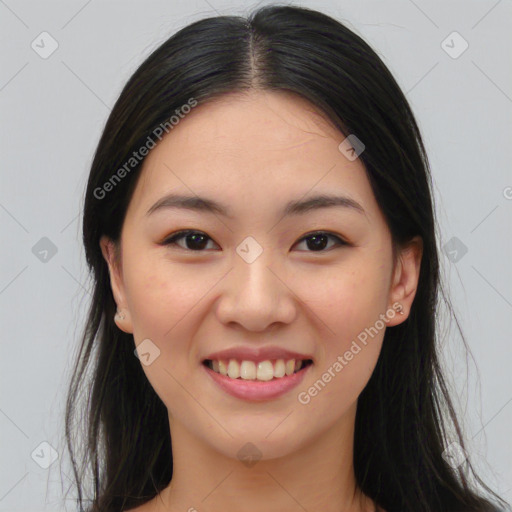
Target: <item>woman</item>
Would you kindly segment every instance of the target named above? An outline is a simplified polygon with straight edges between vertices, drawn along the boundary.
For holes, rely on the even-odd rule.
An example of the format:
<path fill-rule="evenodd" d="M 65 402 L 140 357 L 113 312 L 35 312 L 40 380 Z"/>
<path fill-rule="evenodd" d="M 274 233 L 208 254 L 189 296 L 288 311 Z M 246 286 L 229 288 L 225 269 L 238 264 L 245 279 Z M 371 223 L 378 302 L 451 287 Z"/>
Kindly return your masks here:
<path fill-rule="evenodd" d="M 505 505 L 473 472 L 439 366 L 436 338 L 439 268 L 428 159 L 412 111 L 390 72 L 369 45 L 340 23 L 320 13 L 303 8 L 274 6 L 261 9 L 248 18 L 222 17 L 206 19 L 185 27 L 151 54 L 129 80 L 112 111 L 96 151 L 85 198 L 83 234 L 87 260 L 94 277 L 94 296 L 67 404 L 66 431 L 82 507 L 84 471 L 90 461 L 95 483 L 89 511 L 293 511 L 478 512 L 503 510 Z M 80 389 L 91 387 L 80 469 L 72 432 Z"/>

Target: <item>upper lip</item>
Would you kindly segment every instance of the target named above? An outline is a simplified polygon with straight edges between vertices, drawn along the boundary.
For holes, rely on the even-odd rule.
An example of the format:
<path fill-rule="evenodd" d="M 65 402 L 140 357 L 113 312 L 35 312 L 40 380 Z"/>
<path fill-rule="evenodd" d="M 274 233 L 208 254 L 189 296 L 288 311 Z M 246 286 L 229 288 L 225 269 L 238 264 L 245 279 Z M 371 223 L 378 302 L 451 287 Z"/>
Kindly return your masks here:
<path fill-rule="evenodd" d="M 303 354 L 285 349 L 280 347 L 272 346 L 259 348 L 251 347 L 235 347 L 215 352 L 207 356 L 204 360 L 226 360 L 233 359 L 241 361 L 245 360 L 257 362 L 267 360 L 274 360 L 281 359 L 288 360 L 292 359 L 301 360 L 305 360 L 312 359 L 312 356 L 307 354 Z"/>

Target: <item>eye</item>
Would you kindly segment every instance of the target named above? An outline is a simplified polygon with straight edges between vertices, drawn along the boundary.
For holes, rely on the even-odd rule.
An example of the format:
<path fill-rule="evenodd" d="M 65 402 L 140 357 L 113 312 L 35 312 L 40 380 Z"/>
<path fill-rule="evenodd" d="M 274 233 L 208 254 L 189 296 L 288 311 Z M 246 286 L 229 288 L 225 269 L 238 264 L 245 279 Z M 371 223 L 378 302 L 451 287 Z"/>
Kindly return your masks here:
<path fill-rule="evenodd" d="M 208 240 L 213 241 L 209 236 L 202 232 L 193 230 L 182 230 L 173 234 L 162 242 L 162 245 L 176 245 L 186 250 L 190 250 L 200 252 L 206 247 Z M 306 247 L 311 250 L 305 252 L 325 252 L 324 250 L 328 244 L 329 238 L 335 241 L 334 246 L 336 246 L 350 245 L 338 236 L 328 232 L 318 231 L 307 235 L 301 238 L 298 243 L 306 242 Z M 185 248 L 177 242 L 185 238 Z M 331 245 L 330 249 L 334 247 Z"/>
<path fill-rule="evenodd" d="M 317 232 L 311 233 L 303 237 L 298 243 L 305 241 L 308 248 L 313 250 L 306 252 L 327 252 L 323 251 L 328 243 L 327 240 L 330 238 L 336 241 L 334 245 L 336 246 L 350 245 L 338 236 L 328 232 L 321 231 Z M 329 249 L 333 247 L 332 245 Z"/>
<path fill-rule="evenodd" d="M 162 242 L 162 245 L 177 245 L 182 248 L 187 250 L 198 251 L 200 252 L 205 247 L 207 239 L 212 239 L 202 232 L 191 230 L 183 230 L 175 233 Z M 185 247 L 181 246 L 177 242 L 182 239 L 185 239 Z"/>

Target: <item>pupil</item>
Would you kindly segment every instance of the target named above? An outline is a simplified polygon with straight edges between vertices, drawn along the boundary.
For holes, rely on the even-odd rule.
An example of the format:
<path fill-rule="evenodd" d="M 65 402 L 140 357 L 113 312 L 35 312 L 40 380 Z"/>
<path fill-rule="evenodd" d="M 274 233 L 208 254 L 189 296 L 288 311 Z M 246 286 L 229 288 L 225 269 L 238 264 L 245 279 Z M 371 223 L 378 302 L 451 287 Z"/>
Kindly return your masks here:
<path fill-rule="evenodd" d="M 310 237 L 309 236 L 307 244 L 309 249 L 321 249 L 325 248 L 326 244 L 327 236 L 325 235 L 314 235 Z M 313 241 L 310 245 L 309 241 Z"/>
<path fill-rule="evenodd" d="M 188 248 L 195 250 L 197 250 L 201 249 L 206 245 L 206 241 L 204 236 L 200 234 L 189 234 L 187 238 L 187 243 Z M 204 240 L 197 245 L 193 245 L 198 243 L 196 242 L 201 239 L 201 238 Z M 193 240 L 192 244 L 191 248 L 189 243 L 188 243 L 191 239 Z"/>

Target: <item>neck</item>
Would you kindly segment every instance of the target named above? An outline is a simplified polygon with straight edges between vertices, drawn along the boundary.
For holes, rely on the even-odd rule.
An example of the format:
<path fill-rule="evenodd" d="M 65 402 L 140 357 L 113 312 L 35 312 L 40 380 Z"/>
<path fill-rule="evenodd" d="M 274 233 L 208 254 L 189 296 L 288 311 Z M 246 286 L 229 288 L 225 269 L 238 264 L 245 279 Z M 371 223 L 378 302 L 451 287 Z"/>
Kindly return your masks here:
<path fill-rule="evenodd" d="M 225 456 L 200 440 L 180 423 L 170 418 L 173 459 L 173 477 L 170 484 L 158 497 L 158 512 L 186 511 L 191 512 L 214 512 L 220 510 L 224 512 L 292 512 L 320 510 L 324 512 L 371 512 L 375 510 L 371 500 L 363 495 L 356 485 L 353 466 L 353 440 L 355 413 L 355 407 L 350 413 L 315 440 L 288 455 L 270 459 L 263 458 L 251 464 L 242 462 L 236 458 Z M 240 448 L 247 441 L 240 441 Z"/>

